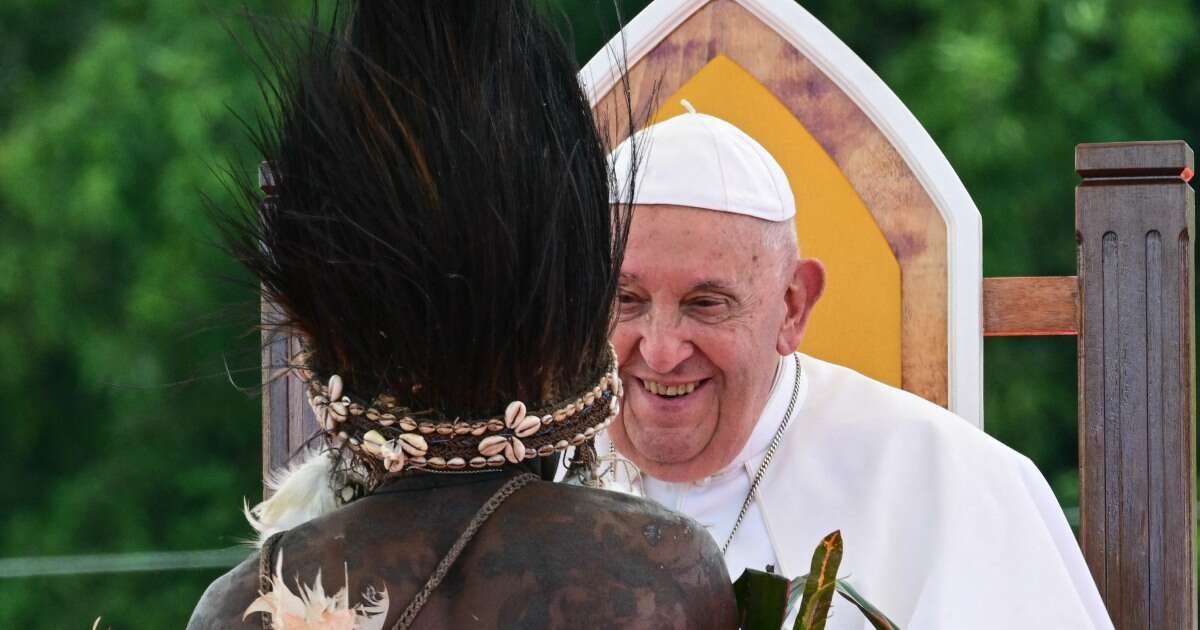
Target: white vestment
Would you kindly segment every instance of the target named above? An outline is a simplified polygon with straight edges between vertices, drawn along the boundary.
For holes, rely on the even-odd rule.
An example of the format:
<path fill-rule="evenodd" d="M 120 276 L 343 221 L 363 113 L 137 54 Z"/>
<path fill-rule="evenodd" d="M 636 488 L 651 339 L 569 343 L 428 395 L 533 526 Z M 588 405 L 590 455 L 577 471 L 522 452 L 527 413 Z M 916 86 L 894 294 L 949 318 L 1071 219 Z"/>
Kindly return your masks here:
<path fill-rule="evenodd" d="M 953 414 L 914 395 L 873 381 L 851 370 L 799 354 L 801 381 L 794 416 L 725 559 L 734 580 L 747 567 L 761 569 L 768 563 L 789 579 L 807 573 L 813 552 L 820 540 L 835 529 L 843 533 L 844 555 L 839 574 L 902 628 L 916 630 L 1109 629 L 1113 627 L 1067 522 L 1046 481 L 1030 461 Z M 792 394 L 796 358 L 782 360 L 767 404 L 744 451 L 725 470 L 700 482 L 677 484 L 650 479 L 626 480 L 637 491 L 701 522 L 720 545 L 725 542 Z M 866 630 L 870 627 L 849 603 L 836 596 L 827 630 Z M 607 440 L 599 437 L 596 450 L 603 455 L 610 449 Z"/>

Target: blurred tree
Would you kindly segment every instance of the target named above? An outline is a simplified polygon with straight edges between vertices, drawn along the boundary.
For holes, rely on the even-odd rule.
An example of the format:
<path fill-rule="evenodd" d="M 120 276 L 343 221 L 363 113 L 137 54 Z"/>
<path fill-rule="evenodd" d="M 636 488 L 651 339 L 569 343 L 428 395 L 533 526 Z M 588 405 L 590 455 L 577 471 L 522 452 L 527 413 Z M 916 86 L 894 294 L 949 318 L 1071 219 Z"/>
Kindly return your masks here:
<path fill-rule="evenodd" d="M 206 2 L 154 0 L 89 3 L 31 0 L 0 4 L 0 74 L 6 88 L 0 107 L 0 358 L 0 398 L 12 423 L 0 445 L 0 503 L 6 506 L 0 525 L 1 557 L 231 546 L 247 534 L 238 510 L 242 496 L 258 493 L 258 402 L 232 388 L 225 373 L 226 357 L 240 383 L 257 383 L 257 336 L 251 333 L 257 302 L 254 288 L 215 247 L 201 195 L 226 203 L 213 167 L 250 154 L 239 124 L 226 108 L 253 113 L 259 100 L 248 58 L 237 49 L 222 23 L 245 33 L 243 20 Z M 0 581 L 0 628 L 86 627 L 101 613 L 118 627 L 178 628 L 213 572 L 180 572 L 167 575 L 107 576 Z M 250 5 L 271 15 L 301 3 L 263 0 Z"/>
<path fill-rule="evenodd" d="M 231 159 L 249 174 L 255 163 L 234 112 L 253 112 L 260 106 L 251 65 L 222 25 L 245 37 L 245 20 L 233 15 L 242 2 L 139 0 L 76 4 L 58 0 L 11 0 L 0 5 L 0 250 L 0 400 L 11 423 L 0 446 L 1 556 L 227 547 L 248 534 L 237 510 L 241 498 L 259 492 L 259 403 L 230 386 L 225 367 L 243 387 L 257 383 L 258 337 L 250 333 L 258 312 L 254 288 L 216 248 L 200 199 L 209 194 L 219 206 L 229 202 L 212 167 Z M 1188 114 L 1200 106 L 1200 85 L 1185 79 L 1196 58 L 1197 10 L 1187 0 L 1099 0 L 976 2 L 877 0 L 855 3 L 815 0 L 803 4 L 873 67 L 920 119 L 956 168 L 983 214 L 986 275 L 1071 274 L 1074 267 L 1072 147 L 1080 141 L 1195 138 Z M 1076 502 L 1074 339 L 989 340 L 986 353 L 987 430 L 1034 459 L 1066 505 Z M 0 627 L 40 628 L 85 627 L 101 613 L 116 629 L 181 627 L 204 586 L 220 571 L 0 580 Z M 616 29 L 615 5 L 628 21 L 646 0 L 541 0 L 569 29 L 579 60 L 584 63 Z M 247 6 L 266 15 L 297 15 L 303 0 L 253 0 Z"/>

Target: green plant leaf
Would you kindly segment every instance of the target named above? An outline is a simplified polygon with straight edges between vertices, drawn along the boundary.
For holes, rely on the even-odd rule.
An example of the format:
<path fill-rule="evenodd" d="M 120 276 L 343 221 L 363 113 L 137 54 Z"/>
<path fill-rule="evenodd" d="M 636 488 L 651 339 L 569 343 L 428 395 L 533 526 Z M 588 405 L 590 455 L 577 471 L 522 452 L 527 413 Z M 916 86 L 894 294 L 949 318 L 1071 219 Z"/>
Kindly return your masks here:
<path fill-rule="evenodd" d="M 842 558 L 842 541 L 840 529 L 826 536 L 818 546 L 813 555 L 809 573 L 804 583 L 803 594 L 799 613 L 793 626 L 794 630 L 823 630 L 827 619 L 837 583 L 837 571 Z"/>
<path fill-rule="evenodd" d="M 837 592 L 857 607 L 876 630 L 899 630 L 899 627 L 858 593 L 850 584 L 842 580 L 837 580 Z"/>
<path fill-rule="evenodd" d="M 780 575 L 747 568 L 734 584 L 735 595 L 739 612 L 740 628 L 744 630 L 777 630 L 782 627 L 786 617 L 789 584 L 787 579 Z"/>
<path fill-rule="evenodd" d="M 836 584 L 836 590 L 845 599 L 855 605 L 876 630 L 900 630 L 899 626 L 869 602 L 850 585 L 847 581 L 839 579 Z M 803 587 L 808 578 L 807 574 L 791 580 L 789 587 L 788 604 L 787 609 L 789 613 L 798 602 L 803 591 Z"/>

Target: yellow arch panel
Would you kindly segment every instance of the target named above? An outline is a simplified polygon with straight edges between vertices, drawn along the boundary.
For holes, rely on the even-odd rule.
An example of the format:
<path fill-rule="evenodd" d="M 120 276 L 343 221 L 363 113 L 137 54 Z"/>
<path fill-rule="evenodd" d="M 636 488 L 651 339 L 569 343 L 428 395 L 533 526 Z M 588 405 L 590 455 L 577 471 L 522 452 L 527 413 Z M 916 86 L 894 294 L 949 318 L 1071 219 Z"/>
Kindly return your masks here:
<path fill-rule="evenodd" d="M 686 99 L 699 111 L 727 120 L 759 141 L 780 163 L 794 191 L 797 209 L 796 228 L 803 255 L 821 260 L 827 269 L 827 288 L 813 315 L 800 349 L 808 354 L 858 370 L 868 376 L 900 388 L 901 384 L 901 283 L 899 264 L 866 206 L 835 163 L 799 121 L 762 84 L 726 56 L 720 54 L 665 100 L 654 122 L 684 113 L 679 100 Z"/>

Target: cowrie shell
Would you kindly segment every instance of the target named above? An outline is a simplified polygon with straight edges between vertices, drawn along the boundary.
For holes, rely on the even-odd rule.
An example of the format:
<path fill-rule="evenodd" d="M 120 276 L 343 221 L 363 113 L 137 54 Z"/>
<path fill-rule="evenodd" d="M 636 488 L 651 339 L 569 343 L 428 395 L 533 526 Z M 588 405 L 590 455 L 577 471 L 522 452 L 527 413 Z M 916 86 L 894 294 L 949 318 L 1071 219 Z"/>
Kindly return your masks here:
<path fill-rule="evenodd" d="M 479 436 L 483 435 L 487 431 L 487 427 L 486 423 L 477 423 L 473 425 L 470 431 L 471 435 L 475 436 Z"/>
<path fill-rule="evenodd" d="M 428 449 L 428 444 L 424 437 L 417 434 L 409 433 L 405 433 L 397 437 L 397 441 L 406 454 L 413 456 L 421 456 L 425 455 Z"/>
<path fill-rule="evenodd" d="M 488 430 L 493 431 L 500 431 L 505 428 L 504 421 L 498 419 L 494 419 L 488 421 L 486 426 Z"/>
<path fill-rule="evenodd" d="M 514 438 L 510 438 L 505 445 L 503 453 L 507 461 L 514 463 L 518 463 L 526 457 L 526 446 L 518 439 Z"/>
<path fill-rule="evenodd" d="M 567 440 L 560 440 L 554 444 L 554 449 L 565 449 L 569 445 Z"/>
<path fill-rule="evenodd" d="M 542 424 L 540 418 L 533 416 L 525 416 L 514 428 L 514 432 L 516 436 L 522 438 L 527 437 L 536 433 L 541 429 Z"/>
<path fill-rule="evenodd" d="M 328 406 L 323 406 L 315 409 L 314 412 L 318 423 L 324 430 L 329 431 L 334 428 L 335 424 L 330 417 Z"/>
<path fill-rule="evenodd" d="M 379 421 L 381 416 L 380 412 L 375 408 L 372 407 L 367 409 L 365 413 L 366 417 L 372 421 Z"/>
<path fill-rule="evenodd" d="M 329 398 L 335 400 L 342 397 L 343 387 L 343 381 L 341 377 L 335 374 L 330 377 L 327 385 Z"/>
<path fill-rule="evenodd" d="M 584 430 L 584 435 L 589 438 L 593 437 L 596 433 L 596 429 L 592 427 L 589 427 Z"/>
<path fill-rule="evenodd" d="M 509 440 L 502 436 L 490 436 L 480 441 L 478 448 L 480 453 L 485 456 L 492 456 L 503 452 Z"/>
<path fill-rule="evenodd" d="M 376 430 L 370 430 L 362 436 L 362 444 L 364 449 L 373 455 L 378 456 L 381 452 L 381 448 L 388 440 Z"/>
<path fill-rule="evenodd" d="M 418 427 L 417 423 L 410 418 L 406 417 L 399 420 L 398 426 L 405 431 L 415 431 Z M 384 414 L 384 418 L 391 416 L 394 420 L 395 416 L 392 414 Z"/>
<path fill-rule="evenodd" d="M 493 455 L 487 458 L 487 464 L 494 466 L 502 465 L 507 459 L 501 454 L 496 454 L 498 455 Z"/>
<path fill-rule="evenodd" d="M 466 460 L 461 457 L 454 457 L 447 461 L 446 464 L 447 467 L 455 470 L 465 468 L 466 466 Z"/>
<path fill-rule="evenodd" d="M 347 417 L 348 405 L 342 401 L 337 401 L 335 402 L 331 402 L 328 407 L 332 416 L 333 416 L 338 420 L 343 420 Z"/>
<path fill-rule="evenodd" d="M 507 407 L 505 413 L 505 424 L 508 428 L 513 429 L 525 418 L 526 412 L 526 407 L 524 403 L 520 401 L 512 401 Z"/>
<path fill-rule="evenodd" d="M 488 462 L 487 458 L 480 456 L 476 456 L 471 459 L 468 463 L 470 467 L 475 468 L 481 468 L 486 466 Z"/>
<path fill-rule="evenodd" d="M 555 452 L 555 447 L 552 445 L 544 445 L 537 450 L 538 456 L 547 456 Z"/>
<path fill-rule="evenodd" d="M 464 422 L 456 422 L 453 426 L 453 432 L 457 435 L 463 435 L 469 433 L 471 430 L 471 426 Z"/>
<path fill-rule="evenodd" d="M 595 400 L 595 394 L 590 392 L 584 396 L 583 400 L 585 406 L 590 406 Z"/>
<path fill-rule="evenodd" d="M 563 410 L 558 410 L 553 415 L 553 419 L 557 422 L 563 422 L 567 417 L 567 413 Z"/>
<path fill-rule="evenodd" d="M 429 466 L 436 467 L 446 467 L 447 463 L 444 458 L 435 456 L 435 457 L 428 458 L 427 463 Z"/>
<path fill-rule="evenodd" d="M 450 435 L 454 433 L 454 426 L 446 424 L 436 426 L 436 432 L 440 435 Z"/>
<path fill-rule="evenodd" d="M 570 440 L 570 444 L 574 446 L 579 446 L 587 440 L 586 436 L 582 434 L 577 434 Z"/>
<path fill-rule="evenodd" d="M 423 434 L 430 434 L 436 432 L 436 427 L 431 423 L 420 423 L 418 427 L 419 432 Z"/>
<path fill-rule="evenodd" d="M 419 466 L 424 466 L 428 463 L 425 457 L 413 457 L 408 460 L 409 465 L 414 467 Z"/>

